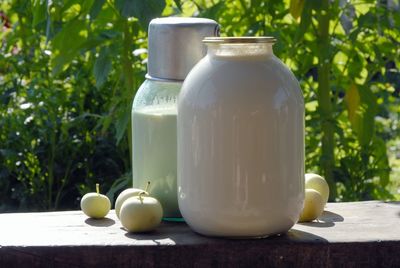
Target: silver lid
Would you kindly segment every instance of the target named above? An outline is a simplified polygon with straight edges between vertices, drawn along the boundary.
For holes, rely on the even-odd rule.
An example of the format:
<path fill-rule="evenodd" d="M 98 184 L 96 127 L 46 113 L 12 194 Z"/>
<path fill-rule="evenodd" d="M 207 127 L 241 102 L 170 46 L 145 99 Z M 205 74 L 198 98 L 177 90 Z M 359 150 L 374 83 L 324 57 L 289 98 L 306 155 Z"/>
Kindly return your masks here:
<path fill-rule="evenodd" d="M 214 36 L 219 36 L 219 25 L 214 20 L 201 18 L 167 17 L 169 18 L 158 18 L 151 21 L 149 26 L 148 49 L 148 78 L 174 80 L 184 80 L 186 76 L 192 68 L 206 53 L 206 46 L 201 42 L 205 37 Z"/>
<path fill-rule="evenodd" d="M 210 43 L 231 44 L 239 44 L 258 43 L 272 43 L 272 44 L 276 43 L 276 38 L 269 36 L 264 36 L 250 37 L 244 36 L 246 37 L 208 37 L 204 38 L 203 42 L 206 43 Z"/>

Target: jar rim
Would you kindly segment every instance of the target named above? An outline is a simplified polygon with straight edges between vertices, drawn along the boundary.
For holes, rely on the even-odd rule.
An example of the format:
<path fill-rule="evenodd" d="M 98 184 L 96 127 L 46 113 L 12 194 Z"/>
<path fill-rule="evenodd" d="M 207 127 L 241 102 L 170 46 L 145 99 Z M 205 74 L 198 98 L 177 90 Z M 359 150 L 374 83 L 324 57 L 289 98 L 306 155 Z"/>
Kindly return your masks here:
<path fill-rule="evenodd" d="M 272 43 L 272 44 L 276 43 L 277 39 L 275 37 L 269 36 L 263 36 L 259 37 L 206 37 L 202 40 L 204 44 L 205 43 L 211 43 L 230 44 L 234 43 L 237 44 L 260 43 Z"/>

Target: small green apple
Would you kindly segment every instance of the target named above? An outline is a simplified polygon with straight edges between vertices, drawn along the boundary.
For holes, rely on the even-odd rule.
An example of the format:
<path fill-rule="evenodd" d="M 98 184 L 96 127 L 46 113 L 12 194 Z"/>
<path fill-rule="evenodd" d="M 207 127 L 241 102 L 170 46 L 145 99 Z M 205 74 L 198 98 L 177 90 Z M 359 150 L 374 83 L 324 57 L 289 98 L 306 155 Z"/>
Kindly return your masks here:
<path fill-rule="evenodd" d="M 313 189 L 306 189 L 305 192 L 304 208 L 303 209 L 300 216 L 299 222 L 305 222 L 312 221 L 318 218 L 322 213 L 324 209 L 324 204 L 323 198 L 319 192 Z"/>
<path fill-rule="evenodd" d="M 108 197 L 102 194 L 100 194 L 99 189 L 99 184 L 96 184 L 96 193 L 88 193 L 83 196 L 80 203 L 81 209 L 88 217 L 95 218 L 101 218 L 105 217 L 108 213 L 111 207 L 111 203 Z"/>
<path fill-rule="evenodd" d="M 159 201 L 153 197 L 145 196 L 145 192 L 141 192 L 138 196 L 129 197 L 122 205 L 120 212 L 120 217 L 121 223 L 125 229 L 129 232 L 145 232 L 150 231 L 154 229 L 160 224 L 163 214 L 163 210 L 161 205 Z"/>
<path fill-rule="evenodd" d="M 317 174 L 311 173 L 306 173 L 305 176 L 305 188 L 308 189 L 313 189 L 317 191 L 321 194 L 322 197 L 324 202 L 324 206 L 325 206 L 328 200 L 329 196 L 329 187 L 325 179 L 321 176 Z"/>
<path fill-rule="evenodd" d="M 120 193 L 116 200 L 115 207 L 115 212 L 118 218 L 120 219 L 120 212 L 122 204 L 129 198 L 132 197 L 137 196 L 141 193 L 144 192 L 147 194 L 144 190 L 135 188 L 130 188 L 126 189 Z"/>

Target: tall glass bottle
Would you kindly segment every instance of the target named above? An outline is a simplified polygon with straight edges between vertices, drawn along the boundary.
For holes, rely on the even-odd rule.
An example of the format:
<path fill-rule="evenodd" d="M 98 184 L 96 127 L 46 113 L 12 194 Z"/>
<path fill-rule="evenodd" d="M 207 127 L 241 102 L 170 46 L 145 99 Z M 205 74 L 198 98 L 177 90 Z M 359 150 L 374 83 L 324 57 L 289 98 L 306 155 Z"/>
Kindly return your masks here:
<path fill-rule="evenodd" d="M 149 193 L 161 202 L 164 212 L 164 218 L 177 218 L 181 217 L 178 206 L 177 195 L 177 136 L 176 132 L 177 124 L 177 97 L 180 91 L 183 81 L 190 70 L 206 53 L 206 49 L 202 43 L 203 37 L 219 35 L 219 25 L 213 20 L 197 18 L 185 18 L 171 17 L 151 20 L 149 27 L 148 54 L 148 73 L 145 81 L 138 90 L 133 103 L 132 112 L 132 130 L 133 152 L 132 163 L 133 187 L 144 188 L 149 180 L 150 182 Z"/>

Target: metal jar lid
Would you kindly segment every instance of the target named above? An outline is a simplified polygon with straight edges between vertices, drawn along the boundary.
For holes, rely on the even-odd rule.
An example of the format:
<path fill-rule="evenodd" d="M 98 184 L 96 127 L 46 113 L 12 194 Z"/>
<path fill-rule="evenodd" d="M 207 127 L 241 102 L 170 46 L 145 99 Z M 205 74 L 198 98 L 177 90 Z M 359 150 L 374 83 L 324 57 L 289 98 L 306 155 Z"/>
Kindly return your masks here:
<path fill-rule="evenodd" d="M 242 44 L 261 43 L 272 43 L 272 44 L 276 43 L 276 38 L 271 36 L 266 36 L 250 37 L 244 36 L 246 37 L 207 37 L 203 39 L 203 42 L 206 43 L 228 44 Z"/>
<path fill-rule="evenodd" d="M 148 50 L 148 72 L 147 77 L 151 79 L 176 80 L 184 80 L 186 76 L 192 68 L 199 60 L 205 56 L 206 52 L 206 46 L 201 42 L 205 37 L 214 36 L 219 36 L 219 25 L 214 20 L 201 18 L 167 17 L 169 18 L 161 18 L 153 19 L 149 25 Z"/>

